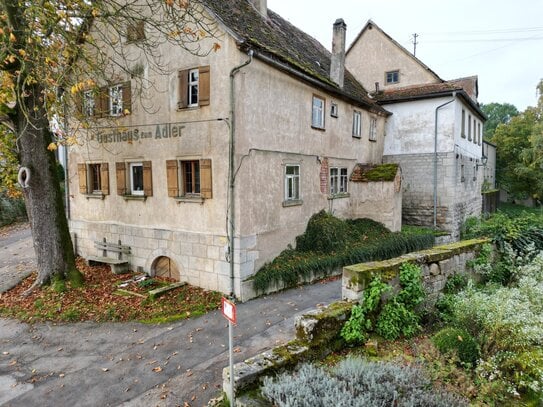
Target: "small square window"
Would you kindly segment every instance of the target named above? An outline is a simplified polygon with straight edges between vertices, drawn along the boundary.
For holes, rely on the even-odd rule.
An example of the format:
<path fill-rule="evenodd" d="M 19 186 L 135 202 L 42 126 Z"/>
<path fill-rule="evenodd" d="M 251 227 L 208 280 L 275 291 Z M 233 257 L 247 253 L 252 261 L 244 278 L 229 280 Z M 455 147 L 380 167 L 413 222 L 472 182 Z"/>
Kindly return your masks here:
<path fill-rule="evenodd" d="M 312 103 L 312 127 L 319 129 L 324 129 L 324 121 L 325 103 L 324 99 L 317 96 L 313 96 Z"/>
<path fill-rule="evenodd" d="M 121 116 L 123 112 L 123 85 L 116 85 L 109 88 L 109 108 L 111 116 Z"/>
<path fill-rule="evenodd" d="M 361 135 L 361 112 L 357 111 L 353 111 L 353 117 L 352 136 L 360 139 Z"/>
<path fill-rule="evenodd" d="M 129 42 L 134 42 L 139 41 L 145 39 L 144 21 L 133 21 L 127 25 L 126 34 L 128 43 Z"/>
<path fill-rule="evenodd" d="M 337 104 L 332 102 L 331 105 L 331 110 L 330 115 L 335 118 L 339 117 L 338 116 L 338 106 Z"/>
<path fill-rule="evenodd" d="M 399 83 L 399 70 L 394 70 L 396 71 L 392 71 L 386 72 L 385 77 L 385 83 L 388 84 L 394 84 Z"/>
<path fill-rule="evenodd" d="M 143 163 L 130 163 L 130 191 L 132 195 L 144 195 L 143 176 Z"/>

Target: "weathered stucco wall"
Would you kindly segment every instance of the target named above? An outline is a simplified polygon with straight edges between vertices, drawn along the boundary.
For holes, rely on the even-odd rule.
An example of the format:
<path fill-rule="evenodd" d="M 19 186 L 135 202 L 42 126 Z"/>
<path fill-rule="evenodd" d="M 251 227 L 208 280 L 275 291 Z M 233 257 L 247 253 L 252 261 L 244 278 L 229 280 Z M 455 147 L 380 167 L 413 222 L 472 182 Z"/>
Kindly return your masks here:
<path fill-rule="evenodd" d="M 69 148 L 70 227 L 77 240 L 77 252 L 84 257 L 96 255 L 93 240 L 120 241 L 132 247 L 130 269 L 153 273 L 153 265 L 159 256 L 169 257 L 180 270 L 181 280 L 206 288 L 230 293 L 230 272 L 226 257 L 229 132 L 232 124 L 230 116 L 230 70 L 248 60 L 248 56 L 239 51 L 234 40 L 225 32 L 219 37 L 221 49 L 200 58 L 166 44 L 160 47 L 164 72 L 155 72 L 130 44 L 124 44 L 144 79 L 154 85 L 148 89 L 137 89 L 138 80 L 132 80 L 132 106 L 129 114 L 116 118 L 100 119 L 89 129 L 82 129 L 75 120 L 70 123 L 82 142 Z M 384 143 L 385 117 L 372 114 L 306 84 L 254 58 L 235 78 L 235 148 L 236 190 L 234 200 L 235 218 L 234 292 L 243 298 L 242 282 L 283 250 L 303 231 L 310 216 L 322 209 L 332 209 L 337 216 L 348 217 L 352 214 L 352 204 L 361 200 L 353 193 L 329 200 L 328 172 L 323 185 L 323 164 L 347 168 L 349 175 L 356 162 L 381 163 Z M 166 160 L 193 160 L 210 159 L 212 169 L 212 197 L 204 199 L 178 199 L 168 196 Z M 178 109 L 179 87 L 178 71 L 210 65 L 210 102 L 208 106 Z M 152 196 L 135 198 L 117 194 L 116 163 L 151 161 Z M 109 194 L 79 193 L 78 164 L 108 163 Z M 300 164 L 300 203 L 284 206 L 285 164 Z M 325 99 L 325 130 L 311 128 L 312 97 L 315 93 Z M 361 111 L 361 138 L 352 138 L 353 111 Z M 376 140 L 369 141 L 370 123 L 373 118 L 377 121 Z M 123 82 L 131 79 L 111 71 L 111 81 Z M 330 111 L 332 102 L 338 106 L 338 117 L 332 117 Z M 137 129 L 139 134 L 137 138 L 127 136 Z M 357 216 L 367 216 L 359 206 Z M 376 206 L 386 204 L 374 198 Z M 397 225 L 397 219 L 388 222 Z M 386 221 L 381 214 L 379 221 Z"/>
<path fill-rule="evenodd" d="M 379 82 L 380 90 L 391 88 L 402 87 L 416 84 L 427 83 L 438 83 L 439 79 L 432 73 L 414 59 L 407 51 L 400 48 L 378 28 L 372 28 L 368 27 L 350 48 L 346 56 L 346 66 L 364 86 L 368 91 L 373 92 L 375 89 L 375 82 Z M 391 84 L 387 85 L 385 79 L 385 73 L 391 71 L 399 70 L 399 82 L 395 84 Z"/>

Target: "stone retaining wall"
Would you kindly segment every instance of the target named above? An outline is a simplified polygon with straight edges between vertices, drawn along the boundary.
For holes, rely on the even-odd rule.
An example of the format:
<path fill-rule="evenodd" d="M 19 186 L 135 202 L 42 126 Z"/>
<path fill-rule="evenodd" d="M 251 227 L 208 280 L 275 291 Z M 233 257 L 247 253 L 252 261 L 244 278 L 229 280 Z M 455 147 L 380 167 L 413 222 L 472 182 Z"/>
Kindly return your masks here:
<path fill-rule="evenodd" d="M 435 247 L 431 249 L 415 252 L 389 260 L 365 263 L 344 267 L 342 291 L 343 298 L 352 301 L 340 301 L 296 317 L 296 338 L 288 344 L 274 348 L 234 365 L 234 393 L 236 397 L 236 406 L 256 406 L 261 405 L 249 391 L 258 387 L 264 377 L 295 366 L 299 363 L 322 358 L 346 345 L 340 334 L 342 327 L 351 314 L 352 307 L 362 296 L 364 289 L 375 276 L 379 275 L 383 280 L 393 284 L 397 283 L 400 264 L 407 262 L 416 263 L 422 267 L 424 284 L 431 301 L 444 287 L 449 276 L 458 273 L 466 271 L 466 262 L 475 258 L 482 246 L 489 241 L 483 239 L 458 242 Z M 223 371 L 223 390 L 230 398 L 230 370 L 227 366 Z"/>
<path fill-rule="evenodd" d="M 374 277 L 379 276 L 384 281 L 396 284 L 401 264 L 409 261 L 422 266 L 423 283 L 431 302 L 443 289 L 449 276 L 466 271 L 466 263 L 475 258 L 484 243 L 489 243 L 484 239 L 475 239 L 438 246 L 425 250 L 411 253 L 392 259 L 365 263 L 344 267 L 342 281 L 342 298 L 348 300 L 359 301 L 362 297 L 364 290 Z"/>

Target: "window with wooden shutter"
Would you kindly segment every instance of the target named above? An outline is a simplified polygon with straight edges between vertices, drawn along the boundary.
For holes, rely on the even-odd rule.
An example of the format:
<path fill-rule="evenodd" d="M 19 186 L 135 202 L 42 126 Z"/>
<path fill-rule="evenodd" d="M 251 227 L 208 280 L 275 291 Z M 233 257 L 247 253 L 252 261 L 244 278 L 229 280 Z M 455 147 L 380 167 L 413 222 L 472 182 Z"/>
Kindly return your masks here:
<path fill-rule="evenodd" d="M 199 106 L 206 106 L 210 104 L 210 66 L 204 66 L 199 68 Z"/>
<path fill-rule="evenodd" d="M 212 174 L 211 159 L 200 159 L 200 189 L 201 197 L 207 199 L 212 199 Z"/>
<path fill-rule="evenodd" d="M 102 163 L 101 162 L 100 167 L 101 190 L 101 191 L 103 195 L 109 195 L 110 191 L 109 190 L 109 167 L 108 163 Z"/>
<path fill-rule="evenodd" d="M 167 174 L 167 178 L 168 196 L 171 197 L 175 197 L 179 196 L 179 190 L 178 167 L 178 160 L 167 160 L 166 163 Z"/>
<path fill-rule="evenodd" d="M 117 190 L 117 194 L 122 196 L 125 195 L 127 190 L 126 185 L 126 163 L 122 162 L 117 162 L 116 165 L 116 176 Z"/>
<path fill-rule="evenodd" d="M 78 166 L 79 190 L 81 194 L 87 194 L 88 189 L 87 184 L 87 167 L 85 163 L 80 163 L 76 166 Z"/>
<path fill-rule="evenodd" d="M 95 96 L 95 117 L 104 117 L 109 115 L 109 87 L 103 87 L 98 90 Z"/>
<path fill-rule="evenodd" d="M 152 183 L 152 162 L 150 161 L 145 161 L 142 163 L 143 167 L 143 181 L 144 195 L 147 196 L 152 196 L 153 194 Z"/>
<path fill-rule="evenodd" d="M 210 104 L 210 66 L 202 66 L 202 67 L 191 69 L 180 70 L 178 76 L 179 91 L 178 100 L 178 108 L 183 109 L 188 107 L 201 106 L 206 106 Z M 194 89 L 197 89 L 197 95 L 191 95 L 190 90 L 194 91 Z M 194 82 L 196 76 L 198 81 L 196 86 Z M 191 72 L 195 72 L 192 76 L 193 81 L 191 83 Z M 197 103 L 193 101 L 197 99 Z"/>

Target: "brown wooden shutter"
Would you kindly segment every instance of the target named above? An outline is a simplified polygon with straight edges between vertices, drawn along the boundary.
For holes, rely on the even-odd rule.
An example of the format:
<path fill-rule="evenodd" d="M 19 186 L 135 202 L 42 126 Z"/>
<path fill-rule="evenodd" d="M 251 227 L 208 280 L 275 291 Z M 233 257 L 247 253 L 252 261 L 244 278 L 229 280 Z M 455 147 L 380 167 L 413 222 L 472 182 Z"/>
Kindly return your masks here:
<path fill-rule="evenodd" d="M 199 106 L 206 106 L 210 104 L 210 66 L 204 66 L 199 68 Z"/>
<path fill-rule="evenodd" d="M 95 115 L 98 117 L 104 117 L 109 116 L 109 87 L 103 87 L 98 90 L 97 96 L 96 94 L 95 99 Z"/>
<path fill-rule="evenodd" d="M 167 173 L 167 177 L 168 197 L 175 197 L 179 196 L 178 168 L 178 160 L 166 160 Z"/>
<path fill-rule="evenodd" d="M 122 162 L 117 162 L 116 165 L 116 176 L 117 190 L 117 194 L 123 196 L 124 194 L 125 196 L 127 191 L 126 186 L 126 163 Z"/>
<path fill-rule="evenodd" d="M 200 189 L 201 197 L 208 199 L 212 198 L 212 172 L 211 159 L 200 159 Z"/>
<path fill-rule="evenodd" d="M 89 193 L 88 192 L 87 181 L 87 165 L 84 163 L 81 163 L 77 164 L 78 169 L 79 183 L 79 189 L 80 193 L 85 194 Z"/>
<path fill-rule="evenodd" d="M 181 70 L 178 75 L 179 81 L 178 109 L 186 108 L 188 105 L 188 80 L 189 70 Z"/>
<path fill-rule="evenodd" d="M 131 83 L 132 82 L 128 81 L 124 83 L 123 84 L 122 90 L 123 108 L 123 114 L 128 111 L 128 114 L 132 113 L 131 102 L 132 102 L 131 87 Z"/>
<path fill-rule="evenodd" d="M 101 163 L 100 166 L 100 174 L 101 190 L 102 194 L 107 195 L 109 195 L 110 192 L 109 187 L 109 167 L 108 163 Z"/>
<path fill-rule="evenodd" d="M 77 114 L 83 116 L 83 97 L 84 97 L 82 92 L 78 92 L 77 95 L 75 95 L 74 99 L 76 111 Z"/>
<path fill-rule="evenodd" d="M 150 161 L 145 161 L 142 163 L 143 167 L 143 181 L 144 195 L 147 196 L 153 196 L 152 181 L 152 162 Z"/>

